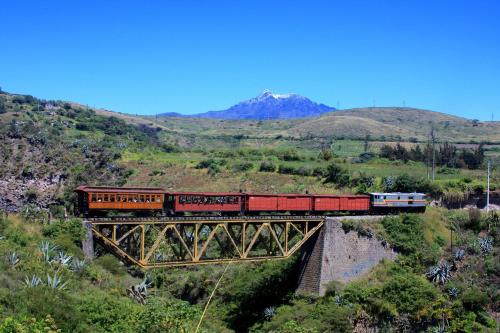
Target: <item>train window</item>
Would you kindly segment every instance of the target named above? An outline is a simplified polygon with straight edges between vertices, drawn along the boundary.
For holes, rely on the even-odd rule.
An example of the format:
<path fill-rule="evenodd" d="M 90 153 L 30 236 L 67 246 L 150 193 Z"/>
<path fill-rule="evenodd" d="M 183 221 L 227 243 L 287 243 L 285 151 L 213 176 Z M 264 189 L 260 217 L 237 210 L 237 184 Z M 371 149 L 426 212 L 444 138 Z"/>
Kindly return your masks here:
<path fill-rule="evenodd" d="M 121 195 L 117 194 L 116 197 L 116 202 L 121 202 Z"/>
<path fill-rule="evenodd" d="M 400 196 L 398 196 L 397 199 L 400 200 Z"/>
<path fill-rule="evenodd" d="M 409 200 L 413 200 L 415 198 L 413 196 L 409 196 L 408 198 Z"/>
<path fill-rule="evenodd" d="M 99 193 L 97 195 L 97 202 L 102 202 L 102 195 L 103 194 Z"/>
<path fill-rule="evenodd" d="M 138 202 L 139 200 L 137 193 L 135 196 L 134 194 L 133 200 L 134 202 Z"/>
<path fill-rule="evenodd" d="M 387 199 L 387 196 L 384 195 L 383 198 L 384 200 Z"/>
<path fill-rule="evenodd" d="M 129 202 L 133 202 L 133 196 L 132 195 L 128 195 L 127 197 L 127 201 Z"/>
<path fill-rule="evenodd" d="M 143 203 L 144 201 L 144 195 L 139 195 L 139 202 Z"/>
<path fill-rule="evenodd" d="M 110 202 L 115 202 L 115 195 L 114 194 L 110 194 Z"/>
<path fill-rule="evenodd" d="M 91 202 L 96 202 L 97 200 L 97 194 L 93 193 L 91 197 Z"/>
<path fill-rule="evenodd" d="M 238 204 L 239 202 L 239 197 L 235 196 L 237 197 L 234 197 L 234 204 Z"/>

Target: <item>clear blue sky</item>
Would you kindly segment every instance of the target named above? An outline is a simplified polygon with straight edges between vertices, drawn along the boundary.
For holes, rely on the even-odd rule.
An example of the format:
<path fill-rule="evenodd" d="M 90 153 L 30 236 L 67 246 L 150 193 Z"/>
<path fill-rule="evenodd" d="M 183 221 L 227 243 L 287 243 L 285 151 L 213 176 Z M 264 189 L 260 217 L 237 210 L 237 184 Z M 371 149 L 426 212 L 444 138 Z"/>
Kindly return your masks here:
<path fill-rule="evenodd" d="M 31 94 L 46 99 L 62 99 L 128 113 L 149 114 L 164 112 L 192 113 L 223 109 L 268 89 L 278 93 L 296 92 L 322 103 L 343 108 L 370 106 L 401 106 L 405 100 L 407 106 L 420 107 L 488 121 L 493 111 L 500 120 L 500 1 L 421 0 L 417 1 L 236 1 L 15 1 L 2 1 L 0 8 L 0 86 L 6 91 Z"/>

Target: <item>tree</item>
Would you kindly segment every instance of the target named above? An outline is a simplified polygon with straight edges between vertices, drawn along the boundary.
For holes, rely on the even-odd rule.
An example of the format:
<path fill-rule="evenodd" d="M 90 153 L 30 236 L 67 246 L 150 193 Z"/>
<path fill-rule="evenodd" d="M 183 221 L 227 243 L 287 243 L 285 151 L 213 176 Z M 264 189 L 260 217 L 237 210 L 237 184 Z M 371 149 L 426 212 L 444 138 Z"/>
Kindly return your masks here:
<path fill-rule="evenodd" d="M 364 152 L 367 152 L 369 149 L 369 145 L 370 135 L 368 134 L 366 134 L 364 141 Z"/>
<path fill-rule="evenodd" d="M 6 109 L 4 101 L 1 98 L 0 101 L 0 114 L 5 113 L 6 111 Z"/>
<path fill-rule="evenodd" d="M 341 187 L 347 186 L 350 182 L 350 176 L 347 171 L 343 169 L 339 166 L 333 163 L 327 167 L 326 174 L 326 179 L 323 181 L 326 183 L 332 183 L 337 185 Z"/>

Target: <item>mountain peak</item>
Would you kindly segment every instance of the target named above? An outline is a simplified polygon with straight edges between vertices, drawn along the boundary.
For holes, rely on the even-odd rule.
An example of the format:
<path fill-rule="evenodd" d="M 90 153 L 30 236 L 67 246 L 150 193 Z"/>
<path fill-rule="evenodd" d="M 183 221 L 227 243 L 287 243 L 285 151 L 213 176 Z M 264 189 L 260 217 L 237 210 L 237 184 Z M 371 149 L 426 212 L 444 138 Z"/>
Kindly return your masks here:
<path fill-rule="evenodd" d="M 265 90 L 256 97 L 243 101 L 225 110 L 217 111 L 211 111 L 196 115 L 196 117 L 230 119 L 256 119 L 260 120 L 267 119 L 287 119 L 294 118 L 315 117 L 327 112 L 333 111 L 336 109 L 326 105 L 316 103 L 307 98 L 294 93 L 280 94 L 274 93 L 270 90 Z"/>

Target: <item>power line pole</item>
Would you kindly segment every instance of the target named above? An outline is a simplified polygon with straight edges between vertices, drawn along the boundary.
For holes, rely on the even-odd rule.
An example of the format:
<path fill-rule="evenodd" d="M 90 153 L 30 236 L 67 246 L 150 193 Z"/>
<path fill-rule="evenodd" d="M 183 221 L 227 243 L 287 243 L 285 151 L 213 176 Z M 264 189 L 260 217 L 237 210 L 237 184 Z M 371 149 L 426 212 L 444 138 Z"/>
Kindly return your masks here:
<path fill-rule="evenodd" d="M 435 135 L 434 128 L 433 124 L 431 130 L 432 148 L 432 181 L 436 180 L 435 179 Z"/>
<path fill-rule="evenodd" d="M 487 167 L 487 195 L 486 206 L 486 210 L 487 214 L 489 212 L 490 196 L 490 161 L 492 160 L 488 160 Z"/>

